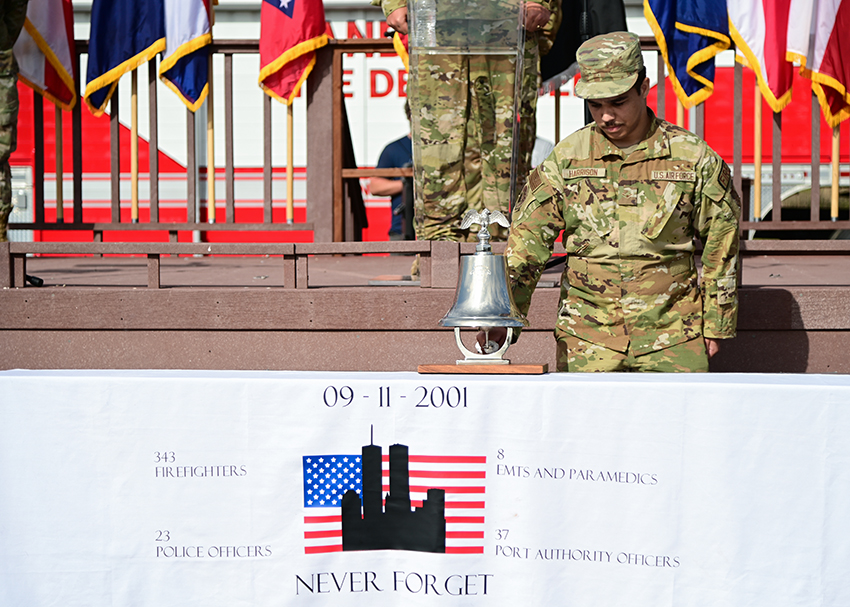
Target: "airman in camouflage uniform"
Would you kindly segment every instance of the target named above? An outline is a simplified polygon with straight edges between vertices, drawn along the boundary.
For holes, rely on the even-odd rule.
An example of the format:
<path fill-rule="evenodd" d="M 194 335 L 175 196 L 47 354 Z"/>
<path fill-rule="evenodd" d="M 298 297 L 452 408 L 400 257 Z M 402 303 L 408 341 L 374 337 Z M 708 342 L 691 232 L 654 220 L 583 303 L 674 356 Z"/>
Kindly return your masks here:
<path fill-rule="evenodd" d="M 25 21 L 28 0 L 0 0 L 0 242 L 7 241 L 7 221 L 12 209 L 11 172 L 9 164 L 9 157 L 16 148 L 16 138 L 18 107 L 17 80 L 18 68 L 12 50 Z"/>
<path fill-rule="evenodd" d="M 459 228 L 461 220 L 467 209 L 483 210 L 485 205 L 491 210 L 500 209 L 507 215 L 509 208 L 512 144 L 512 121 L 516 68 L 516 58 L 493 55 L 427 55 L 412 63 L 408 81 L 408 94 L 412 112 L 419 117 L 421 141 L 417 142 L 421 171 L 414 174 L 415 186 L 414 212 L 417 239 L 425 240 L 476 241 L 476 234 Z M 557 0 L 534 0 L 526 3 L 544 8 L 545 19 L 526 36 L 521 104 L 520 141 L 517 176 L 527 176 L 536 132 L 535 114 L 539 72 L 539 39 L 554 23 L 549 8 Z M 381 5 L 390 25 L 403 32 L 407 26 L 392 21 L 389 15 L 407 6 L 406 0 L 372 0 L 372 4 Z M 493 240 L 506 240 L 507 229 L 493 230 Z"/>
<path fill-rule="evenodd" d="M 731 187 L 730 168 L 705 142 L 689 132 L 657 118 L 646 106 L 647 84 L 637 36 L 621 32 L 596 37 L 584 43 L 577 54 L 582 76 L 575 92 L 587 100 L 596 121 L 564 139 L 532 174 L 513 214 L 507 255 L 513 296 L 522 313 L 527 313 L 533 291 L 561 230 L 568 257 L 561 285 L 561 301 L 556 328 L 559 371 L 708 371 L 708 357 L 718 349 L 717 340 L 736 336 L 739 197 Z M 695 237 L 703 242 L 701 282 L 694 261 Z M 632 107 L 634 119 L 621 112 L 620 107 Z"/>

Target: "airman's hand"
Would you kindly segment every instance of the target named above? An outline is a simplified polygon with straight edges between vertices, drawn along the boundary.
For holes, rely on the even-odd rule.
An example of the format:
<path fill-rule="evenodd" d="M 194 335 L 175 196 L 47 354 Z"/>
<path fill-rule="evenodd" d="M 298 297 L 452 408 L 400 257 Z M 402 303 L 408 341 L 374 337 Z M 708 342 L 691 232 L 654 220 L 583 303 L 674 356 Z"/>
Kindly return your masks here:
<path fill-rule="evenodd" d="M 524 5 L 524 26 L 527 31 L 535 31 L 542 30 L 549 20 L 551 15 L 550 11 L 539 4 L 527 1 Z"/>
<path fill-rule="evenodd" d="M 408 11 L 407 7 L 403 7 L 391 12 L 387 17 L 387 24 L 401 34 L 408 34 Z"/>

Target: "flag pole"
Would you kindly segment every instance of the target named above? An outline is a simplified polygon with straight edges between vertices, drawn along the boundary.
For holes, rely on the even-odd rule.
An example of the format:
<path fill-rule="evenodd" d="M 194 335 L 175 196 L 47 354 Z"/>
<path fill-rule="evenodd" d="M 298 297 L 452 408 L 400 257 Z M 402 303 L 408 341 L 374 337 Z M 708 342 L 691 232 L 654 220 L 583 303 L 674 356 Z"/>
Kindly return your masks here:
<path fill-rule="evenodd" d="M 554 90 L 555 100 L 555 144 L 559 143 L 560 139 L 561 105 L 560 100 L 561 94 L 560 85 Z"/>
<path fill-rule="evenodd" d="M 754 202 L 753 221 L 760 221 L 761 217 L 762 177 L 762 96 L 757 82 L 755 86 L 754 111 Z"/>
<path fill-rule="evenodd" d="M 55 146 L 56 168 L 56 223 L 64 223 L 63 179 L 63 120 L 61 108 L 55 104 Z"/>
<path fill-rule="evenodd" d="M 287 105 L 287 224 L 293 224 L 294 222 L 294 151 L 293 135 L 294 131 L 293 122 L 293 101 Z"/>
<path fill-rule="evenodd" d="M 676 125 L 680 127 L 684 128 L 684 107 L 680 99 L 679 100 L 677 96 L 676 113 Z"/>
<path fill-rule="evenodd" d="M 213 64 L 212 53 L 209 53 L 208 62 L 208 83 L 207 110 L 207 157 L 208 213 L 208 223 L 216 223 L 215 194 L 215 168 L 214 125 L 213 84 Z"/>
<path fill-rule="evenodd" d="M 133 69 L 131 73 L 131 223 L 139 223 L 138 175 L 138 78 L 137 69 Z"/>
<path fill-rule="evenodd" d="M 840 137 L 839 124 L 833 128 L 832 139 L 832 155 L 831 160 L 832 166 L 831 195 L 831 220 L 834 222 L 838 220 L 839 206 L 839 150 Z"/>

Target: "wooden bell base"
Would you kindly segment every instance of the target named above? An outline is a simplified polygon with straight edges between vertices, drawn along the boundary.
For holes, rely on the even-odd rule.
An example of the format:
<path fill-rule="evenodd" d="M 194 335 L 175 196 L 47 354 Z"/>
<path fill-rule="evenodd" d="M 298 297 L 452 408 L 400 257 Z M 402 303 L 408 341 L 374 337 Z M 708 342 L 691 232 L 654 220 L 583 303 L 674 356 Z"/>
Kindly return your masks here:
<path fill-rule="evenodd" d="M 520 375 L 539 374 L 544 374 L 548 373 L 548 364 L 472 364 L 466 365 L 438 364 L 418 365 L 418 373 L 423 374 L 516 374 Z"/>

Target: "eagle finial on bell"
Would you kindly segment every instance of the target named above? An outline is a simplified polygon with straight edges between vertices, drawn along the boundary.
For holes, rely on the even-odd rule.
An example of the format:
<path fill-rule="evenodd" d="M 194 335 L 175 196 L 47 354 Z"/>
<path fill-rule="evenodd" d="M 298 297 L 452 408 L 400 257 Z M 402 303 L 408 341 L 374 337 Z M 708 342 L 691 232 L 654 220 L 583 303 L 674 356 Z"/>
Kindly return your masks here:
<path fill-rule="evenodd" d="M 479 242 L 476 248 L 476 252 L 490 252 L 491 248 L 489 243 L 491 236 L 487 227 L 494 223 L 506 228 L 510 228 L 510 222 L 500 210 L 490 211 L 485 208 L 483 211 L 479 212 L 473 209 L 468 210 L 461 222 L 461 229 L 466 229 L 475 223 L 479 224 L 481 227 L 478 233 Z"/>

